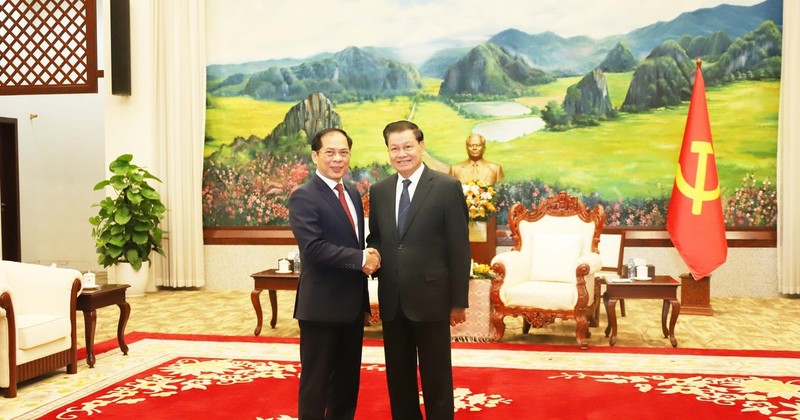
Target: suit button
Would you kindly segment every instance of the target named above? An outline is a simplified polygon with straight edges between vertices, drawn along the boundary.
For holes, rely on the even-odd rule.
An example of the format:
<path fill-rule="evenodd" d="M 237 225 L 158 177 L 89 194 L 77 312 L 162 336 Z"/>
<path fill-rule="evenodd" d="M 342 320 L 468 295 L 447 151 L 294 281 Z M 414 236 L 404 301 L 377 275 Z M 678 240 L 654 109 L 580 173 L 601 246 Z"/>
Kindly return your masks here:
<path fill-rule="evenodd" d="M 399 244 L 397 249 L 399 250 L 403 250 L 404 247 L 403 244 Z"/>

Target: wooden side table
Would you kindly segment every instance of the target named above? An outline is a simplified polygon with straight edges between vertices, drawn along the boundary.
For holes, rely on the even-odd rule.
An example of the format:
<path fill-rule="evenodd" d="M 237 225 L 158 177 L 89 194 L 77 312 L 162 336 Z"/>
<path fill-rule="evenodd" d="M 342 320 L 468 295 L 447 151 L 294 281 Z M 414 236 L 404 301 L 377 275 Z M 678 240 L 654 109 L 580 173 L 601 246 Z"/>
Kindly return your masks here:
<path fill-rule="evenodd" d="M 262 327 L 262 310 L 260 300 L 260 294 L 263 289 L 267 289 L 269 293 L 269 297 L 272 311 L 272 317 L 269 325 L 274 329 L 277 322 L 277 297 L 276 290 L 297 290 L 297 286 L 299 278 L 299 274 L 295 273 L 278 273 L 276 269 L 269 269 L 252 274 L 254 281 L 254 289 L 251 293 L 251 299 L 257 318 L 257 325 L 254 331 L 254 335 L 260 335 Z"/>
<path fill-rule="evenodd" d="M 605 331 L 605 336 L 609 337 L 610 332 L 609 342 L 611 346 L 616 345 L 617 325 L 615 306 L 619 299 L 663 299 L 661 320 L 663 336 L 669 339 L 672 346 L 677 348 L 677 341 L 674 335 L 675 324 L 680 313 L 681 304 L 677 299 L 677 288 L 681 283 L 669 276 L 655 276 L 650 280 L 646 281 L 618 282 L 609 282 L 604 279 L 597 279 L 596 282 L 602 282 L 606 284 L 606 291 L 603 295 L 603 300 L 606 306 L 608 321 L 608 325 Z M 669 328 L 666 321 L 671 307 L 672 313 L 670 317 Z"/>
<path fill-rule="evenodd" d="M 130 306 L 126 299 L 126 289 L 131 286 L 127 284 L 105 284 L 96 289 L 84 289 L 78 297 L 76 307 L 83 312 L 85 325 L 86 355 L 88 367 L 93 368 L 96 360 L 94 352 L 94 337 L 96 325 L 96 311 L 97 309 L 115 304 L 120 308 L 120 315 L 118 323 L 117 336 L 119 347 L 125 356 L 128 352 L 128 347 L 124 341 L 124 330 L 128 320 L 130 312 Z"/>

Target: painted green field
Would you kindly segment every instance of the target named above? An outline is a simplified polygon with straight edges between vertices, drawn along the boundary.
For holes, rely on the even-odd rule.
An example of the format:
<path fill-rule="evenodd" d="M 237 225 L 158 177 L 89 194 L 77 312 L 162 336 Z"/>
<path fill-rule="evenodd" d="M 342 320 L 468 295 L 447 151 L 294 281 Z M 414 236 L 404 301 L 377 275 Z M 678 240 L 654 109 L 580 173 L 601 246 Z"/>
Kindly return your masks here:
<path fill-rule="evenodd" d="M 508 181 L 539 179 L 548 183 L 576 187 L 585 192 L 597 191 L 604 199 L 659 196 L 671 191 L 688 108 L 688 103 L 679 107 L 659 110 L 645 114 L 620 114 L 619 120 L 604 122 L 598 127 L 575 129 L 564 132 L 538 132 L 504 143 L 490 143 L 485 157 L 502 165 Z M 747 173 L 752 173 L 760 181 L 766 178 L 775 180 L 777 139 L 779 82 L 746 81 L 723 87 L 707 89 L 709 112 L 723 194 L 739 186 Z M 341 115 L 344 128 L 355 140 L 352 165 L 388 161 L 381 131 L 387 122 L 411 117 L 425 132 L 427 150 L 436 161 L 428 162 L 433 166 L 465 160 L 464 139 L 481 120 L 464 118 L 440 101 L 424 101 L 414 104 L 410 98 L 403 98 L 337 105 L 335 110 Z M 206 144 L 206 155 L 239 136 L 247 137 L 252 134 L 263 137 L 280 122 L 292 104 L 263 102 L 247 98 L 213 98 L 215 108 L 207 109 L 207 135 L 215 140 Z M 538 88 L 542 96 L 516 99 L 521 104 L 543 108 L 550 99 L 561 103 L 567 87 L 580 78 L 566 78 Z M 624 99 L 631 73 L 606 74 L 613 106 L 619 107 Z M 425 94 L 435 94 L 438 90 L 436 80 L 425 80 Z"/>
<path fill-rule="evenodd" d="M 253 135 L 264 138 L 284 119 L 286 113 L 295 104 L 289 103 L 283 103 L 259 101 L 248 97 L 236 96 L 238 97 L 213 97 L 213 107 L 207 108 L 206 113 L 206 136 L 214 140 L 206 142 L 204 152 L 206 157 L 215 151 L 222 145 L 230 144 L 237 136 L 247 138 Z"/>

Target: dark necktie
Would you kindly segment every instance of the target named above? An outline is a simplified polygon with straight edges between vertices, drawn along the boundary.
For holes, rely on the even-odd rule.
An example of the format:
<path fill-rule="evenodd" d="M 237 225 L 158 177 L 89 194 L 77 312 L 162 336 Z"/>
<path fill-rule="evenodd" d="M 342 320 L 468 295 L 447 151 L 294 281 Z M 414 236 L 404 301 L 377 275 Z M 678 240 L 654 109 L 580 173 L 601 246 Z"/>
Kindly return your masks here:
<path fill-rule="evenodd" d="M 346 201 L 344 189 L 342 184 L 336 184 L 335 188 L 338 192 L 339 200 L 354 230 L 355 230 L 355 226 L 354 221 L 351 214 Z"/>
<path fill-rule="evenodd" d="M 408 211 L 410 204 L 410 197 L 409 193 L 408 188 L 411 183 L 410 179 L 406 179 L 402 181 L 403 185 L 403 189 L 399 201 L 397 222 L 398 232 L 402 233 L 405 227 Z"/>

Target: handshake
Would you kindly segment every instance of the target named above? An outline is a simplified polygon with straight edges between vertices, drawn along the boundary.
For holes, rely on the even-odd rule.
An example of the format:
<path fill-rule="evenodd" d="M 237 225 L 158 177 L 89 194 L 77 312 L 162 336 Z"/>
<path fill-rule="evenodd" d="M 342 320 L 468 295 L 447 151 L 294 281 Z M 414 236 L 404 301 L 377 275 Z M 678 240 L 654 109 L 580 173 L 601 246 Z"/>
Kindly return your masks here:
<path fill-rule="evenodd" d="M 366 259 L 364 264 L 362 267 L 362 272 L 369 276 L 371 275 L 380 268 L 380 262 L 381 258 L 379 252 L 374 248 L 366 248 Z"/>

